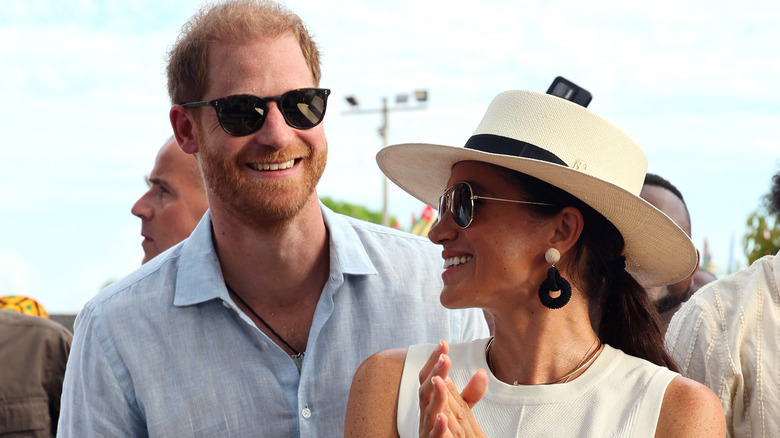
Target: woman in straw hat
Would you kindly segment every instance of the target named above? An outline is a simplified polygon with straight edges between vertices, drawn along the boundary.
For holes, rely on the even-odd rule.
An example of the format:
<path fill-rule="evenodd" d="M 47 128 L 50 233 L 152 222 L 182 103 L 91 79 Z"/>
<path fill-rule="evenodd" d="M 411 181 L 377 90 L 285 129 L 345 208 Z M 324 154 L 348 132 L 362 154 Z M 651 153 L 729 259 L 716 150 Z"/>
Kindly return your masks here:
<path fill-rule="evenodd" d="M 585 108 L 555 96 L 525 91 L 508 91 L 494 98 L 476 131 L 463 148 L 423 144 L 406 144 L 387 147 L 376 156 L 380 167 L 392 181 L 430 206 L 439 206 L 439 222 L 429 231 L 429 239 L 443 247 L 444 268 L 441 301 L 448 308 L 480 307 L 494 319 L 493 337 L 462 344 L 415 345 L 407 349 L 382 351 L 368 358 L 356 372 L 349 398 L 346 425 L 346 436 L 699 436 L 725 436 L 724 414 L 716 396 L 705 386 L 680 376 L 663 346 L 658 317 L 642 286 L 670 284 L 690 274 L 698 261 L 695 249 L 687 235 L 662 213 L 639 197 L 646 168 L 646 156 L 626 134 Z"/>

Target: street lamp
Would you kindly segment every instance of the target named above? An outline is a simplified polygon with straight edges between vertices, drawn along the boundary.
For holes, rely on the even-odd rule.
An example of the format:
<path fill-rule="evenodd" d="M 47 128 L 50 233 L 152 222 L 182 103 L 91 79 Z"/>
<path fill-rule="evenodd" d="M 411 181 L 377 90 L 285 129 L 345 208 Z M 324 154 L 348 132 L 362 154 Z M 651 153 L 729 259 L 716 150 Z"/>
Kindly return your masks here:
<path fill-rule="evenodd" d="M 414 96 L 416 103 L 414 106 L 408 104 L 409 95 L 405 94 L 397 94 L 395 99 L 396 105 L 392 107 L 388 107 L 388 98 L 382 97 L 382 107 L 366 109 L 360 108 L 357 98 L 352 95 L 346 96 L 345 99 L 351 106 L 351 110 L 343 113 L 349 115 L 382 112 L 382 124 L 378 130 L 383 142 L 382 149 L 388 145 L 388 116 L 389 112 L 426 109 L 428 94 L 427 90 L 421 89 L 414 91 Z M 388 203 L 388 180 L 386 176 L 383 176 L 382 221 L 382 225 L 389 226 Z"/>

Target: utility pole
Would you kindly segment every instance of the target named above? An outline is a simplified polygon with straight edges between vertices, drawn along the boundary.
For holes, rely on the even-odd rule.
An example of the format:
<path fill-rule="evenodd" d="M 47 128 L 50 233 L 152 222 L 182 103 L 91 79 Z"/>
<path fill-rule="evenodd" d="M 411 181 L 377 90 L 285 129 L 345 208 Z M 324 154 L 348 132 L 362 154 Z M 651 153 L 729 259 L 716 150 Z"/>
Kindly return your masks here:
<path fill-rule="evenodd" d="M 417 104 L 413 106 L 407 105 L 409 95 L 403 94 L 396 95 L 396 105 L 392 107 L 389 106 L 387 97 L 382 97 L 382 104 L 381 108 L 372 108 L 366 109 L 360 108 L 357 98 L 352 95 L 346 96 L 346 100 L 350 105 L 352 109 L 343 114 L 350 115 L 381 112 L 382 116 L 382 124 L 379 128 L 378 131 L 382 139 L 382 148 L 388 146 L 389 114 L 391 112 L 399 111 L 418 110 L 426 108 L 428 96 L 427 90 L 417 90 L 413 93 Z M 386 176 L 383 175 L 382 188 L 382 224 L 386 226 L 390 226 L 388 208 L 388 202 L 389 182 Z"/>

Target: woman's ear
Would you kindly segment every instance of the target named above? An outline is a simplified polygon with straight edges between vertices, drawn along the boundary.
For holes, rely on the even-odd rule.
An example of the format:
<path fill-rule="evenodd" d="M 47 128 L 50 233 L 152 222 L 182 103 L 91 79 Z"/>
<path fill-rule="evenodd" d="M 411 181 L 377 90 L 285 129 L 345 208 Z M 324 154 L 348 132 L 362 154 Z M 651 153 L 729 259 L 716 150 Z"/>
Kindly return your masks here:
<path fill-rule="evenodd" d="M 198 152 L 198 138 L 197 140 L 198 131 L 196 128 L 192 113 L 182 106 L 177 104 L 172 106 L 169 113 L 170 120 L 177 143 L 183 152 L 190 154 L 194 154 Z"/>
<path fill-rule="evenodd" d="M 562 254 L 566 252 L 574 246 L 578 240 L 584 227 L 584 220 L 582 214 L 579 209 L 571 206 L 567 206 L 557 213 L 553 220 L 555 227 L 550 242 L 550 246 L 559 250 Z"/>

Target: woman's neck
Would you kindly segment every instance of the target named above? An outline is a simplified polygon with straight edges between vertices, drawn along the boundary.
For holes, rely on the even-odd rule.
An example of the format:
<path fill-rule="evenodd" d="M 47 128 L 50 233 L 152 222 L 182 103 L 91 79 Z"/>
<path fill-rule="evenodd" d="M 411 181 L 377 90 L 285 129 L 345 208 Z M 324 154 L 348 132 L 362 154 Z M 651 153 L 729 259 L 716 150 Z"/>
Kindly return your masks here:
<path fill-rule="evenodd" d="M 517 312 L 512 316 L 504 314 L 504 312 L 494 313 L 494 338 L 489 348 L 488 362 L 494 375 L 500 380 L 507 383 L 532 384 L 542 384 L 565 380 L 559 378 L 569 374 L 584 364 L 582 368 L 567 378 L 570 382 L 585 370 L 599 349 L 600 344 L 591 326 L 586 306 L 579 306 L 572 302 L 563 309 L 535 311 L 527 313 Z"/>

